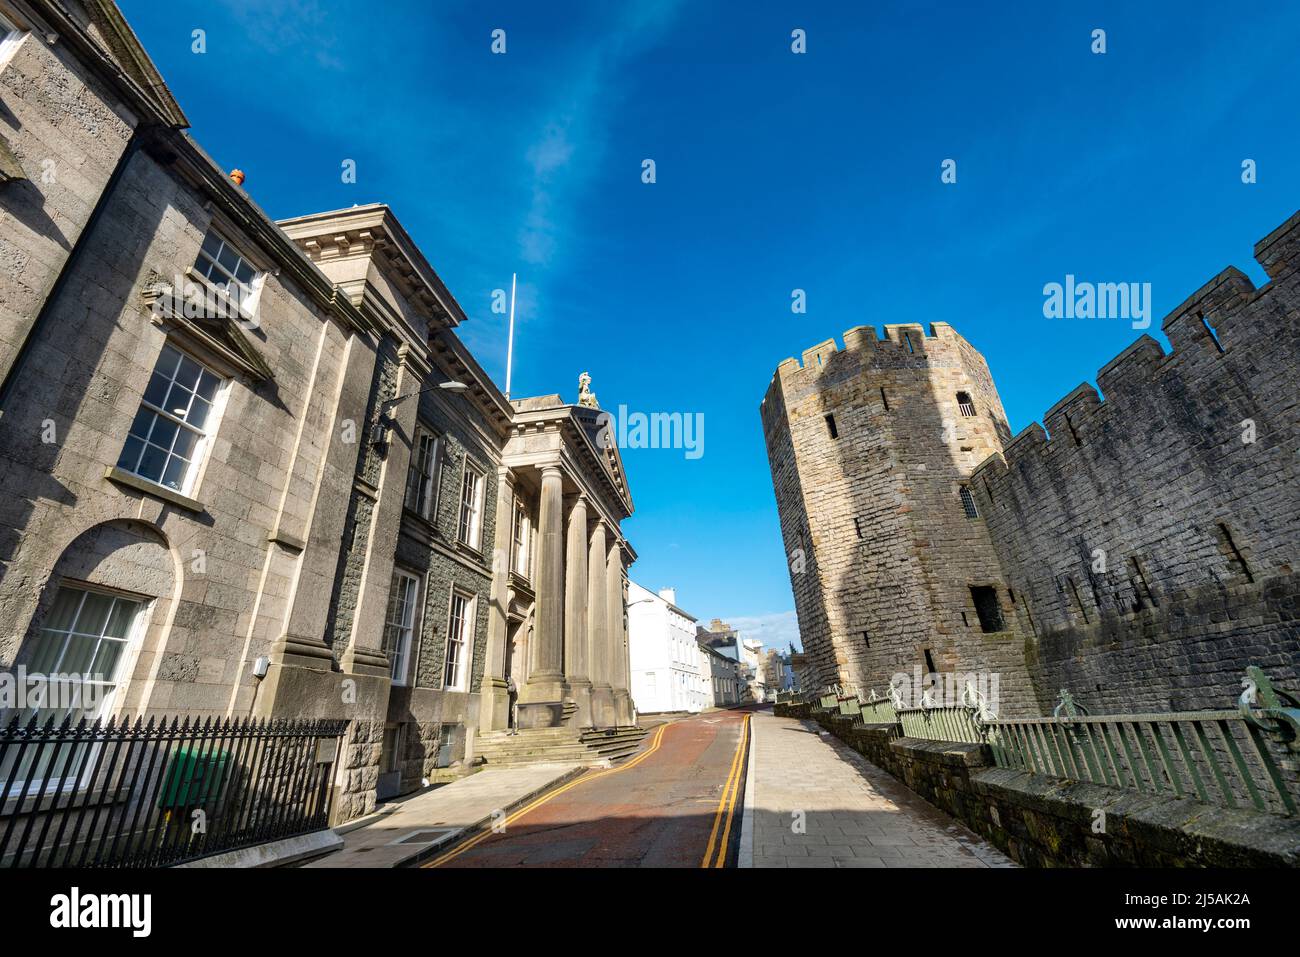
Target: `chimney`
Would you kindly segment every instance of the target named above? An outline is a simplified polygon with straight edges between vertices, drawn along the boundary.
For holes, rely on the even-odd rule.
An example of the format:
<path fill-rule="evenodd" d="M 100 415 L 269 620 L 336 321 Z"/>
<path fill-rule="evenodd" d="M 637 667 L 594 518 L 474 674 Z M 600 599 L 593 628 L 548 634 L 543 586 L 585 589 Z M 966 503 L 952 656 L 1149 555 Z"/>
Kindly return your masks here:
<path fill-rule="evenodd" d="M 670 588 L 663 588 L 658 591 L 658 596 L 671 604 L 676 604 L 675 588 L 668 587 Z"/>

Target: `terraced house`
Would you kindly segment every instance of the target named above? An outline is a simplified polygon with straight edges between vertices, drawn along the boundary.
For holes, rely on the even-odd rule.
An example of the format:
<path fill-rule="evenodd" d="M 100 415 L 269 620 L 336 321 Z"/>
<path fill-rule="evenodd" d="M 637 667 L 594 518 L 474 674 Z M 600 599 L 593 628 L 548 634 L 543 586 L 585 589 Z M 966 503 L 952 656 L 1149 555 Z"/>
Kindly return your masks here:
<path fill-rule="evenodd" d="M 366 813 L 383 797 L 413 790 L 451 764 L 463 767 L 483 756 L 522 759 L 503 739 L 518 687 L 517 722 L 553 745 L 584 749 L 583 733 L 634 725 L 628 685 L 624 587 L 634 553 L 619 528 L 633 508 L 618 451 L 598 443 L 598 411 L 550 396 L 508 401 L 455 335 L 466 314 L 386 205 L 367 205 L 275 222 L 185 134 L 187 119 L 114 4 L 105 0 L 0 0 L 0 653 L 0 670 L 70 674 L 97 700 L 92 708 L 6 703 L 4 722 L 89 717 L 334 719 L 347 724 L 343 747 L 324 766 L 336 823 Z M 72 749 L 65 763 L 92 780 L 104 752 Z M 0 762 L 0 785 L 33 775 L 30 755 Z"/>

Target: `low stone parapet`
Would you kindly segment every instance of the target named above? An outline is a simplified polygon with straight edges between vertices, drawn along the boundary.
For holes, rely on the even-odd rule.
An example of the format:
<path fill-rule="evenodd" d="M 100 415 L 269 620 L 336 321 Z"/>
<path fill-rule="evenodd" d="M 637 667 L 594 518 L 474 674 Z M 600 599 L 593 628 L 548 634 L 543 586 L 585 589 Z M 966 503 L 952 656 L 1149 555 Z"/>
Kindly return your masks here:
<path fill-rule="evenodd" d="M 1212 807 L 1196 801 L 1142 793 L 995 767 L 989 746 L 903 737 L 897 724 L 854 724 L 838 715 L 814 707 L 811 716 L 875 765 L 992 843 L 1023 866 L 1107 866 L 1300 867 L 1300 820 L 1268 813 Z"/>

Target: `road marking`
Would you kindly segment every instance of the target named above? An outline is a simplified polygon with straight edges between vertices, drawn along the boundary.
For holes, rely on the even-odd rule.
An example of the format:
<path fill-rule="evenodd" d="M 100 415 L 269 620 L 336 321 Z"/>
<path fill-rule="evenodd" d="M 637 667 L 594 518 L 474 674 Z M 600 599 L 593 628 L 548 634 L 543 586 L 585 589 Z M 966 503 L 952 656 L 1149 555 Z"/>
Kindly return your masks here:
<path fill-rule="evenodd" d="M 724 867 L 728 837 L 730 832 L 740 782 L 743 778 L 741 759 L 745 752 L 751 715 L 746 714 L 742 722 L 740 735 L 737 746 L 719 803 L 706 851 L 700 867 L 705 868 L 719 868 Z M 722 840 L 716 844 L 716 860 L 712 860 L 715 855 L 715 842 L 722 827 Z"/>
<path fill-rule="evenodd" d="M 737 863 L 738 868 L 753 868 L 754 834 L 754 810 L 756 803 L 757 780 L 756 767 L 756 735 L 751 729 L 751 736 L 747 766 L 742 817 L 740 844 Z"/>
<path fill-rule="evenodd" d="M 503 831 L 525 815 L 578 785 L 607 776 L 629 770 L 643 761 L 659 749 L 662 738 L 669 725 L 665 723 L 659 727 L 649 748 L 628 762 L 617 767 L 588 773 L 565 785 L 544 795 L 508 817 L 502 824 Z M 456 858 L 499 832 L 494 830 L 487 830 L 422 867 L 427 868 L 435 868 Z"/>

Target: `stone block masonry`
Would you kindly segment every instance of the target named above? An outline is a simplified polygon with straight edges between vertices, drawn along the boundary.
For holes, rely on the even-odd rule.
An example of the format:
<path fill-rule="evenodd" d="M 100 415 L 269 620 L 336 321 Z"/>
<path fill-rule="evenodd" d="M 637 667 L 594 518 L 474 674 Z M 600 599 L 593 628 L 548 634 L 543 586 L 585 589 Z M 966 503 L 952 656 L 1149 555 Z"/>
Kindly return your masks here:
<path fill-rule="evenodd" d="M 1035 634 L 1026 660 L 1042 705 L 1049 705 L 1058 688 L 1069 687 L 1093 712 L 1196 709 L 1236 697 L 1245 665 L 1260 665 L 1284 688 L 1300 685 L 1300 579 L 1296 563 L 1300 539 L 1300 412 L 1300 217 L 1298 213 L 1258 244 L 1254 252 L 1271 280 L 1259 290 L 1237 269 L 1228 267 L 1167 316 L 1162 326 L 1173 347 L 1171 354 L 1145 335 L 1103 368 L 1096 377 L 1104 402 L 1092 387 L 1082 384 L 1047 412 L 1044 428 L 1033 424 L 977 469 L 972 480 L 1003 574 L 1033 618 Z"/>
<path fill-rule="evenodd" d="M 897 725 L 854 725 L 837 719 L 839 715 L 807 704 L 777 704 L 775 714 L 814 720 L 937 808 L 949 814 L 1022 865 L 1039 867 L 1124 866 L 1163 867 L 1300 867 L 1300 820 L 1242 809 L 1210 808 L 1196 801 L 1133 792 L 1086 783 L 1065 781 L 994 766 L 988 745 L 933 741 L 899 736 Z"/>
<path fill-rule="evenodd" d="M 1300 585 L 1295 564 L 1300 537 L 1300 320 L 1299 213 L 1257 244 L 1254 253 L 1270 278 L 1259 290 L 1238 269 L 1226 268 L 1162 322 L 1172 353 L 1145 335 L 1099 371 L 1096 388 L 1082 384 L 1014 438 L 1010 435 L 992 377 L 979 353 L 945 324 L 888 327 L 881 342 L 870 329 L 846 332 L 842 351 L 831 340 L 779 365 L 761 411 L 804 647 L 817 682 L 867 690 L 920 663 L 924 670 L 999 671 L 1002 714 L 1046 713 L 1064 687 L 1094 713 L 1199 709 L 1235 695 L 1245 665 L 1260 665 L 1286 688 L 1300 679 Z"/>
<path fill-rule="evenodd" d="M 0 60 L 0 133 L 8 160 L 0 184 L 0 671 L 35 669 L 63 654 L 68 607 L 91 609 L 75 628 L 110 628 L 92 665 L 112 695 L 95 718 L 326 718 L 349 723 L 333 776 L 335 822 L 366 814 L 383 800 L 472 765 L 477 731 L 506 727 L 510 679 L 524 686 L 529 646 L 560 648 L 557 622 L 543 622 L 532 606 L 557 600 L 542 584 L 558 577 L 534 544 L 552 531 L 538 508 L 540 476 L 561 471 L 564 503 L 581 500 L 611 552 L 602 556 L 600 612 L 614 665 L 612 695 L 626 695 L 622 576 L 636 556 L 619 527 L 633 509 L 619 452 L 596 444 L 595 413 L 551 395 L 509 402 L 455 334 L 464 312 L 387 205 L 373 204 L 275 222 L 184 133 L 185 117 L 111 0 L 24 0 Z M 206 306 L 223 298 L 226 270 L 234 270 L 249 322 Z M 568 701 L 539 702 L 566 721 Z M 189 405 L 193 384 L 212 391 Z"/>
<path fill-rule="evenodd" d="M 1001 403 L 983 358 L 947 324 L 935 323 L 928 336 L 920 325 L 889 325 L 881 341 L 870 327 L 846 332 L 843 351 L 830 340 L 779 366 L 761 409 L 805 656 L 819 683 L 883 692 L 893 674 L 912 670 L 999 673 L 1002 701 L 1022 709 L 1032 700 L 1023 661 L 1026 631 L 1011 605 L 982 621 L 973 586 L 1004 594 L 1006 589 L 983 519 L 967 511 L 969 474 L 977 463 L 999 450 L 1009 433 Z"/>

